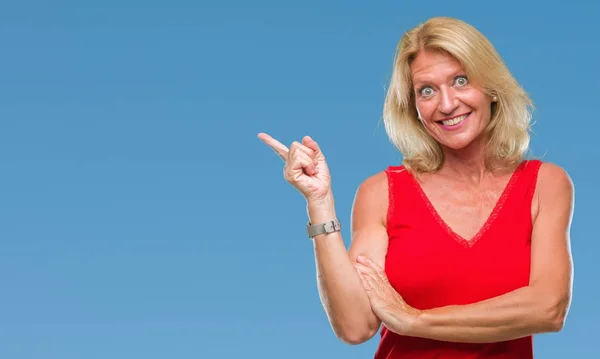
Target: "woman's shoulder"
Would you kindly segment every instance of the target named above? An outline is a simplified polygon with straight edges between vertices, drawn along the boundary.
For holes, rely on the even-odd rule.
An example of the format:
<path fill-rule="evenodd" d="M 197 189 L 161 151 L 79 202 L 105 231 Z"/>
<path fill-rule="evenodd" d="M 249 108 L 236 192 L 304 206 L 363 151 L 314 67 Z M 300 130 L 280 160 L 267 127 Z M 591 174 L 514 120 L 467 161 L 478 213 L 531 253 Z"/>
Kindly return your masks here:
<path fill-rule="evenodd" d="M 541 162 L 540 164 L 537 181 L 538 181 L 538 187 L 541 193 L 556 193 L 556 191 L 571 191 L 573 187 L 573 183 L 571 178 L 567 171 L 561 166 L 555 163 L 549 162 Z"/>
<path fill-rule="evenodd" d="M 387 209 L 389 204 L 388 187 L 388 180 L 386 170 L 382 170 L 365 178 L 359 185 L 356 191 L 352 207 L 353 217 L 360 218 L 370 218 L 385 225 L 387 216 Z"/>
<path fill-rule="evenodd" d="M 562 206 L 567 205 L 573 201 L 574 193 L 574 184 L 568 172 L 561 166 L 555 163 L 549 162 L 543 162 L 539 161 L 540 163 L 536 181 L 535 197 L 540 206 Z"/>
<path fill-rule="evenodd" d="M 552 162 L 548 162 L 539 160 L 540 164 L 539 175 L 543 177 L 554 177 L 561 178 L 562 181 L 566 180 L 570 177 L 565 168 L 557 164 Z"/>
<path fill-rule="evenodd" d="M 358 192 L 369 193 L 380 192 L 387 189 L 388 183 L 388 178 L 387 169 L 384 169 L 376 173 L 371 174 L 363 180 L 358 187 Z"/>
<path fill-rule="evenodd" d="M 407 180 L 409 173 L 407 169 L 402 165 L 392 166 L 390 165 L 376 173 L 370 175 L 363 180 L 358 187 L 356 195 L 356 200 L 360 201 L 369 202 L 377 206 L 388 206 L 389 196 L 396 190 L 403 187 L 403 182 Z"/>
<path fill-rule="evenodd" d="M 380 191 L 387 190 L 391 183 L 395 179 L 392 177 L 396 177 L 399 175 L 408 174 L 408 172 L 404 165 L 390 165 L 376 173 L 371 174 L 362 181 L 359 186 L 359 190 L 370 192 L 375 191 Z"/>

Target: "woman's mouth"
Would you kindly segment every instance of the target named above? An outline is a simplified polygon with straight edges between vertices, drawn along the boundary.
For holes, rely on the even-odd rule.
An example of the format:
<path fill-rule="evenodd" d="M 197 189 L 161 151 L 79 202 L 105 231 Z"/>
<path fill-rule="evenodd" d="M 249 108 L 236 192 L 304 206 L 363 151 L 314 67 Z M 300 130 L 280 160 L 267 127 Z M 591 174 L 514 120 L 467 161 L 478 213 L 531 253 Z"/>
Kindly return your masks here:
<path fill-rule="evenodd" d="M 436 121 L 441 125 L 446 128 L 451 129 L 455 128 L 462 124 L 467 119 L 470 114 L 471 113 L 468 113 L 463 115 L 455 117 L 451 119 L 440 121 Z"/>

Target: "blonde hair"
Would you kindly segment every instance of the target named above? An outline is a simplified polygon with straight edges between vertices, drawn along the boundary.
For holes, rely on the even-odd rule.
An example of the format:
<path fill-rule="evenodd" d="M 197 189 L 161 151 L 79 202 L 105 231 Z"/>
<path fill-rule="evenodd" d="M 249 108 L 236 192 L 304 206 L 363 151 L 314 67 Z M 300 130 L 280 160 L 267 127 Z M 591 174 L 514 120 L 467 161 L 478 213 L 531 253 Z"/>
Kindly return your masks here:
<path fill-rule="evenodd" d="M 419 52 L 425 50 L 440 51 L 453 57 L 465 68 L 468 78 L 490 96 L 496 96 L 497 102 L 492 103 L 492 118 L 484 133 L 489 136 L 485 154 L 486 166 L 491 169 L 514 165 L 522 161 L 528 149 L 530 138 L 529 134 L 533 104 L 531 100 L 512 75 L 489 40 L 474 27 L 460 20 L 437 16 L 405 33 L 398 45 L 394 61 L 394 67 L 384 106 L 383 119 L 388 137 L 403 155 L 403 163 L 408 170 L 418 173 L 425 172 L 434 172 L 440 169 L 444 161 L 442 149 L 439 143 L 429 135 L 418 119 L 410 67 L 411 63 Z"/>

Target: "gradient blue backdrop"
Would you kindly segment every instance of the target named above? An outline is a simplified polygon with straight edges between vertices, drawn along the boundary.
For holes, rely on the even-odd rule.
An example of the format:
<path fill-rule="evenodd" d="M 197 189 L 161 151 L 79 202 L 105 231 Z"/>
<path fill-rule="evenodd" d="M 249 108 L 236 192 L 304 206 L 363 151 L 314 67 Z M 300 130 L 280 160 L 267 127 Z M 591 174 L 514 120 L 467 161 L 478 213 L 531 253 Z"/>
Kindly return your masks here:
<path fill-rule="evenodd" d="M 470 22 L 488 36 L 537 105 L 533 152 L 567 168 L 576 186 L 576 209 L 572 231 L 572 245 L 576 266 L 575 296 L 566 327 L 561 333 L 535 337 L 537 358 L 591 358 L 597 354 L 599 238 L 597 234 L 599 104 L 598 2 L 572 1 L 560 6 L 539 2 L 351 1 L 107 1 L 36 1 L 2 2 L 0 9 L 0 358 L 88 358 L 368 358 L 373 356 L 379 337 L 359 346 L 348 346 L 335 339 L 320 304 L 316 287 L 313 249 L 305 234 L 305 201 L 282 177 L 283 162 L 255 136 L 264 130 L 287 144 L 309 133 L 320 143 L 329 161 L 344 238 L 349 245 L 349 218 L 354 192 L 363 179 L 402 159 L 388 140 L 379 118 L 395 47 L 403 32 L 434 15 L 456 16 Z"/>

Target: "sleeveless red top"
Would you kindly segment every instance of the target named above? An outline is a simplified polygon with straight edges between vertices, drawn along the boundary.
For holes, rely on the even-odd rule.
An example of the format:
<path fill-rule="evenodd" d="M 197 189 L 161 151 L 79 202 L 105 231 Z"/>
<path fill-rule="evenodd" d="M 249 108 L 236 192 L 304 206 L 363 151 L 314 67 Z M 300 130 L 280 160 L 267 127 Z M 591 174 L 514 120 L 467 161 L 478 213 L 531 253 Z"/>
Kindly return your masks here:
<path fill-rule="evenodd" d="M 389 189 L 389 205 L 387 217 L 387 229 L 389 244 L 385 264 L 385 271 L 391 284 L 410 306 L 423 310 L 451 305 L 469 304 L 501 295 L 529 284 L 530 264 L 530 246 L 532 227 L 531 204 L 541 161 L 522 161 L 514 172 L 486 222 L 472 240 L 467 241 L 453 231 L 441 218 L 429 201 L 416 179 L 402 166 L 389 166 L 386 170 Z M 527 359 L 533 358 L 532 337 L 493 343 L 453 343 L 398 335 L 381 326 L 381 339 L 374 359 L 479 358 Z"/>

